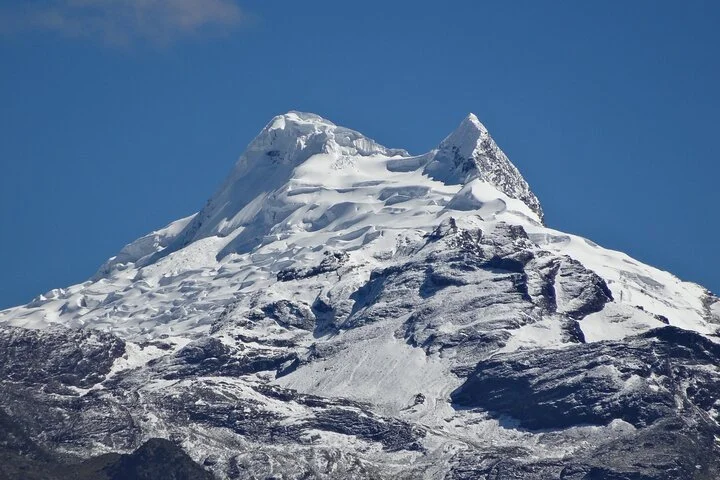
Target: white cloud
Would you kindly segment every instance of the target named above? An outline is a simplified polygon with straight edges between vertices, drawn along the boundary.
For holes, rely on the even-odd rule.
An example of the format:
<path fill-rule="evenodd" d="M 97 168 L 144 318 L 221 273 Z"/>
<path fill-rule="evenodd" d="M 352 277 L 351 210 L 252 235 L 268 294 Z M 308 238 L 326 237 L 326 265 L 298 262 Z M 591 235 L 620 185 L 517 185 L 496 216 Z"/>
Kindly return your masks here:
<path fill-rule="evenodd" d="M 73 37 L 84 37 L 98 39 L 109 44 L 122 45 L 145 41 L 162 45 L 170 43 L 180 38 L 199 34 L 224 32 L 236 27 L 243 21 L 245 15 L 234 0 L 56 0 L 34 1 L 30 0 L 18 7 L 0 8 L 0 33 L 16 33 L 35 30 L 50 31 Z"/>

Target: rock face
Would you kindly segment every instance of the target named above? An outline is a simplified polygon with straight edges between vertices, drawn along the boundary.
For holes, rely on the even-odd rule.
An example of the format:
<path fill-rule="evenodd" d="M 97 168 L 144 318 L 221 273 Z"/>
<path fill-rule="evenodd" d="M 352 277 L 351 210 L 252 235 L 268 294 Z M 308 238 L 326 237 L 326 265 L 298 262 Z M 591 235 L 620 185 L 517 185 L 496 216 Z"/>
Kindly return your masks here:
<path fill-rule="evenodd" d="M 583 239 L 544 227 L 541 206 L 523 178 L 472 114 L 433 151 L 417 156 L 381 146 L 366 137 L 311 114 L 293 112 L 274 118 L 243 154 L 225 183 L 198 214 L 175 222 L 128 245 L 88 282 L 42 294 L 29 304 L 0 312 L 0 478 L 223 478 L 391 478 L 624 480 L 720 479 L 719 447 L 720 355 L 720 301 L 709 291 Z"/>
<path fill-rule="evenodd" d="M 213 478 L 212 474 L 193 462 L 190 457 L 173 443 L 167 440 L 155 438 L 148 440 L 133 453 L 116 456 L 108 455 L 100 459 L 108 463 L 98 472 L 100 478 L 105 477 L 109 480 L 135 479 L 140 480 L 174 480 L 178 479 L 195 480 L 209 480 Z M 82 467 L 87 468 L 94 463 L 98 463 L 98 459 L 91 461 L 86 461 Z"/>
<path fill-rule="evenodd" d="M 89 387 L 103 380 L 116 360 L 125 353 L 125 342 L 110 334 L 89 330 L 69 330 L 59 327 L 54 327 L 44 331 L 15 328 L 3 328 L 0 332 L 0 376 L 11 381 L 49 385 L 54 383 L 74 387 Z"/>
<path fill-rule="evenodd" d="M 502 354 L 479 363 L 463 385 L 450 396 L 457 406 L 479 407 L 497 415 L 512 417 L 522 427 L 533 430 L 566 428 L 577 425 L 607 425 L 617 419 L 643 429 L 661 419 L 685 416 L 698 409 L 708 409 L 711 393 L 718 388 L 717 379 L 704 373 L 719 361 L 720 346 L 695 333 L 671 327 L 662 327 L 620 342 L 607 341 L 555 350 L 540 350 Z"/>
<path fill-rule="evenodd" d="M 11 442 L 4 441 L 0 449 L 0 478 L 7 479 L 50 480 L 70 479 L 79 480 L 211 480 L 213 475 L 198 465 L 180 448 L 172 442 L 162 439 L 150 439 L 131 454 L 105 454 L 82 461 L 68 462 L 60 462 L 47 452 L 30 441 L 19 446 L 14 438 Z M 3 429 L 11 428 L 9 433 L 6 429 L 7 437 L 12 437 L 18 427 L 8 423 L 7 418 L 0 419 Z"/>

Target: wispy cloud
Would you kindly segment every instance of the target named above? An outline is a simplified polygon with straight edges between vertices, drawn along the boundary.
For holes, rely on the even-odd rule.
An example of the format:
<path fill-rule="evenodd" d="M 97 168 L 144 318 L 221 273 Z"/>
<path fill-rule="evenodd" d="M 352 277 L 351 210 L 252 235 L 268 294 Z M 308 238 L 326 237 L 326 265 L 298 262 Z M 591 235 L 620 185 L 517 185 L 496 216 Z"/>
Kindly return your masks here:
<path fill-rule="evenodd" d="M 240 25 L 246 16 L 234 0 L 40 0 L 24 0 L 20 7 L 0 7 L 0 33 L 9 34 L 31 31 L 49 31 L 72 37 L 96 39 L 112 45 L 126 45 L 138 42 L 148 42 L 160 45 L 166 45 L 181 38 L 200 34 L 225 32 Z"/>

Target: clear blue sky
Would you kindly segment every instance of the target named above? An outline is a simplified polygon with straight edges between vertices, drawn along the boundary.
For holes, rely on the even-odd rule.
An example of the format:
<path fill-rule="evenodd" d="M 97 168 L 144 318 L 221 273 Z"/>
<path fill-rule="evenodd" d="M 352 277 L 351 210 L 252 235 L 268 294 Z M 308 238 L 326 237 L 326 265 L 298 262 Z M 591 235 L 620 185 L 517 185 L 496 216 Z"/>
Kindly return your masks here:
<path fill-rule="evenodd" d="M 720 194 L 720 2 L 619 1 L 293 2 L 191 0 L 183 13 L 166 0 L 143 10 L 138 0 L 122 3 L 93 0 L 80 9 L 67 0 L 46 0 L 42 2 L 3 2 L 0 8 L 0 290 L 0 307 L 25 302 L 48 289 L 81 282 L 127 242 L 201 208 L 249 141 L 273 115 L 292 109 L 311 111 L 369 135 L 385 145 L 420 153 L 431 149 L 471 111 L 479 116 L 540 197 L 549 226 L 579 234 L 720 292 L 719 220 Z"/>

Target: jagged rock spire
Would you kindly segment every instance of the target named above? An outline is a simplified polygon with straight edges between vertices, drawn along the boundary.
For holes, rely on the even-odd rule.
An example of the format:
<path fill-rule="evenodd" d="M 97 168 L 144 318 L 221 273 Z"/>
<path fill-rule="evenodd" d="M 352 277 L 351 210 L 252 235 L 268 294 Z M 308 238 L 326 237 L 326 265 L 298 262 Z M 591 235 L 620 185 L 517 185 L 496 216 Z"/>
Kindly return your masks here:
<path fill-rule="evenodd" d="M 447 184 L 465 184 L 476 178 L 486 181 L 511 198 L 521 200 L 542 219 L 543 215 L 540 203 L 518 170 L 496 144 L 485 127 L 474 114 L 470 113 L 461 123 L 458 128 L 443 140 L 439 146 L 433 160 L 426 166 L 424 173 Z"/>

